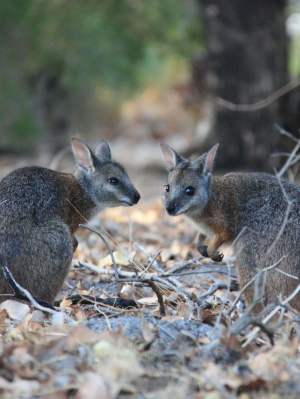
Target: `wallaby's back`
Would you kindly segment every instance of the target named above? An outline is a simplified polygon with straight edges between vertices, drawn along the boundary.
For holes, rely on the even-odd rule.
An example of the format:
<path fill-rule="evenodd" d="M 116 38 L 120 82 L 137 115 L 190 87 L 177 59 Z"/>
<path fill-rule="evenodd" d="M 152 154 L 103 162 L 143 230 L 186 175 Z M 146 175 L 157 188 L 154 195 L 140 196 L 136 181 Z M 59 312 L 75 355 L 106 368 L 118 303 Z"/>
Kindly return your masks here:
<path fill-rule="evenodd" d="M 207 153 L 192 161 L 183 158 L 167 145 L 163 144 L 162 151 L 169 171 L 168 178 L 168 183 L 165 187 L 165 204 L 167 211 L 170 215 L 185 214 L 197 224 L 205 232 L 200 237 L 198 244 L 198 249 L 204 256 L 208 256 L 215 260 L 221 260 L 222 256 L 217 249 L 224 243 L 233 241 L 237 263 L 238 274 L 241 288 L 252 280 L 263 284 L 252 283 L 245 292 L 247 301 L 250 305 L 254 299 L 261 299 L 260 304 L 276 303 L 280 295 L 285 297 L 290 294 L 300 282 L 300 188 L 296 185 L 268 174 L 262 173 L 232 173 L 219 177 L 212 174 L 214 161 L 218 146 L 217 144 Z M 298 294 L 291 303 L 300 311 L 300 298 Z M 271 269 L 262 274 L 257 272 L 267 268 Z M 260 288 L 256 293 L 255 286 Z M 265 278 L 258 279 L 261 275 Z"/>
<path fill-rule="evenodd" d="M 68 223 L 67 204 L 65 199 L 70 198 L 72 191 L 78 184 L 73 176 L 56 172 L 48 169 L 36 167 L 28 167 L 14 171 L 3 179 L 0 183 L 0 261 L 6 263 L 18 283 L 25 287 L 39 299 L 51 302 L 61 287 L 72 259 L 73 251 L 73 241 Z M 0 294 L 11 292 L 2 274 L 0 280 Z"/>
<path fill-rule="evenodd" d="M 263 304 L 276 302 L 280 294 L 285 297 L 291 293 L 300 282 L 300 188 L 296 185 L 283 180 L 279 181 L 275 176 L 259 173 L 232 173 L 216 180 L 217 191 L 223 189 L 225 184 L 228 188 L 224 192 L 233 197 L 233 211 L 226 216 L 229 224 L 231 215 L 235 215 L 234 238 L 238 237 L 235 243 L 235 250 L 240 281 L 242 288 L 260 269 L 275 266 L 265 274 L 266 279 L 259 295 L 264 295 Z M 254 296 L 254 284 L 245 292 L 247 303 L 252 303 Z M 292 302 L 293 306 L 300 310 L 300 301 L 297 296 Z"/>
<path fill-rule="evenodd" d="M 39 167 L 29 167 L 16 170 L 4 178 L 0 183 L 0 262 L 8 267 L 16 281 L 38 299 L 48 302 L 52 302 L 62 285 L 70 266 L 74 249 L 76 249 L 77 241 L 73 235 L 77 229 L 79 224 L 85 222 L 96 212 L 105 208 L 123 205 L 131 206 L 137 203 L 140 197 L 123 167 L 112 159 L 109 145 L 101 140 L 93 151 L 79 139 L 73 139 L 72 148 L 77 167 L 74 175 L 62 173 Z M 0 293 L 3 299 L 5 294 L 12 292 L 0 268 Z"/>

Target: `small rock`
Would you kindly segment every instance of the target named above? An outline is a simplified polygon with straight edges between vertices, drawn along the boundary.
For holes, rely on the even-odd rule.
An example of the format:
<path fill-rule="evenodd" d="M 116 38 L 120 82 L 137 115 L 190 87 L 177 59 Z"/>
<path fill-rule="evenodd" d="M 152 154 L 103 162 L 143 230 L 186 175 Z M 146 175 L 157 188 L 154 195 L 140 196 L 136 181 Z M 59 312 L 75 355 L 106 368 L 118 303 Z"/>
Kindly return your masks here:
<path fill-rule="evenodd" d="M 26 304 L 13 300 L 9 299 L 0 304 L 0 310 L 4 309 L 6 310 L 8 314 L 10 319 L 20 321 L 24 320 L 30 311 L 30 307 Z"/>

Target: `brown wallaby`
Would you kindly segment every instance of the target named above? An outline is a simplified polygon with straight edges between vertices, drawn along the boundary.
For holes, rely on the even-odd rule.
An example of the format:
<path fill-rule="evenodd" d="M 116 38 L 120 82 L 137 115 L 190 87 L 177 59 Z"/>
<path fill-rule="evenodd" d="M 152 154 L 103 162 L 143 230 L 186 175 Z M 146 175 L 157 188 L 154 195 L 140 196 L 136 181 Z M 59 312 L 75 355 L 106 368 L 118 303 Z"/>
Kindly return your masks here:
<path fill-rule="evenodd" d="M 86 145 L 78 139 L 72 139 L 72 149 L 77 165 L 75 174 L 62 173 L 41 167 L 28 167 L 17 169 L 5 177 L 0 183 L 0 262 L 8 267 L 16 281 L 25 288 L 37 299 L 51 303 L 60 289 L 68 272 L 77 242 L 74 234 L 80 223 L 84 223 L 97 212 L 107 207 L 113 207 L 123 205 L 130 206 L 136 204 L 140 200 L 140 195 L 134 187 L 123 167 L 119 163 L 112 161 L 109 145 L 105 142 L 101 141 L 93 151 Z M 0 300 L 6 299 L 5 294 L 13 293 L 0 270 Z"/>
<path fill-rule="evenodd" d="M 284 298 L 293 291 L 300 282 L 300 188 L 294 184 L 265 173 L 230 173 L 220 177 L 212 175 L 214 163 L 218 145 L 213 146 L 211 150 L 194 160 L 189 160 L 182 157 L 166 144 L 162 144 L 161 148 L 168 168 L 168 183 L 165 187 L 165 205 L 167 212 L 172 215 L 186 214 L 206 236 L 206 240 L 198 242 L 198 248 L 203 255 L 211 257 L 216 260 L 221 260 L 223 256 L 217 250 L 224 243 L 233 242 L 236 258 L 238 275 L 241 288 L 253 279 L 254 283 L 249 285 L 245 292 L 246 300 L 249 305 L 260 299 L 257 311 L 264 305 L 276 303 L 281 294 Z M 300 310 L 300 298 L 298 294 L 291 303 L 294 307 Z M 269 271 L 257 273 L 270 266 Z M 258 286 L 261 292 L 257 291 Z"/>

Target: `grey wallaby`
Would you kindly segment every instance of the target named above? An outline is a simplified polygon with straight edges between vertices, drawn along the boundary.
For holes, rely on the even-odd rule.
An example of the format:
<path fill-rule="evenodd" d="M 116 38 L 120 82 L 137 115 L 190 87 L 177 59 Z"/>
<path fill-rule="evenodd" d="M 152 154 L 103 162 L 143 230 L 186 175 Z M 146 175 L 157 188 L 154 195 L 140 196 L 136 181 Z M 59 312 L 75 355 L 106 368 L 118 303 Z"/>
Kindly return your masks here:
<path fill-rule="evenodd" d="M 136 204 L 141 197 L 131 182 L 124 168 L 118 163 L 112 160 L 109 144 L 102 141 L 97 145 L 94 151 L 78 139 L 72 139 L 72 149 L 76 162 L 76 170 L 74 174 L 63 173 L 40 167 L 27 167 L 18 169 L 7 175 L 0 183 L 0 262 L 8 267 L 16 281 L 25 288 L 37 299 L 51 303 L 61 288 L 69 269 L 77 241 L 74 235 L 80 223 L 84 223 L 97 212 L 107 207 L 113 207 L 123 205 L 130 206 Z M 6 294 L 13 293 L 0 269 L 0 300 L 6 299 Z"/>
<path fill-rule="evenodd" d="M 276 304 L 280 295 L 284 297 L 292 293 L 300 282 L 300 188 L 296 185 L 272 175 L 264 173 L 230 173 L 223 176 L 214 176 L 212 173 L 218 145 L 213 146 L 211 150 L 194 160 L 189 160 L 182 157 L 166 144 L 162 144 L 161 149 L 168 168 L 168 183 L 165 187 L 165 195 L 164 199 L 167 212 L 171 215 L 177 215 L 184 214 L 194 222 L 202 233 L 198 246 L 201 253 L 216 260 L 221 260 L 222 256 L 217 249 L 224 243 L 233 242 L 239 280 L 242 289 L 249 281 L 254 280 L 245 291 L 245 297 L 248 305 L 257 303 L 255 311 L 261 309 L 268 304 Z M 298 294 L 290 304 L 300 311 L 300 298 Z M 270 271 L 263 271 L 268 267 Z"/>

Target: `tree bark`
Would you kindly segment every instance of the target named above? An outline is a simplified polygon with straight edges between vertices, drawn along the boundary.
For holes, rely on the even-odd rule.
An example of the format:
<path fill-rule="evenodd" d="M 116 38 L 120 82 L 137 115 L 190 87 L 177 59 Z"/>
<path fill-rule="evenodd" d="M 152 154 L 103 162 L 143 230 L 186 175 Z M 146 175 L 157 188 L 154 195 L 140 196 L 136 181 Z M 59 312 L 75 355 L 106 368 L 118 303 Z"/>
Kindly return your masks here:
<path fill-rule="evenodd" d="M 55 154 L 63 148 L 69 143 L 69 129 L 70 125 L 69 112 L 69 93 L 63 82 L 63 67 L 59 65 L 49 65 L 43 68 L 37 73 L 29 79 L 30 86 L 35 95 L 36 110 L 37 116 L 45 130 L 44 139 L 41 146 L 46 148 L 48 153 L 52 155 Z"/>
<path fill-rule="evenodd" d="M 285 25 L 285 14 L 286 0 L 199 0 L 202 12 L 209 64 L 214 78 L 213 89 L 215 96 L 237 104 L 253 104 L 267 97 L 287 83 L 287 39 Z M 230 110 L 216 102 L 216 111 L 212 137 L 221 144 L 218 157 L 218 165 L 223 168 L 266 169 L 270 168 L 271 162 L 271 153 L 275 151 L 279 136 L 273 125 L 282 121 L 282 112 L 280 100 L 254 112 L 238 112 Z"/>

